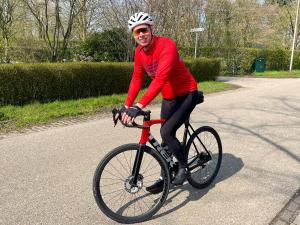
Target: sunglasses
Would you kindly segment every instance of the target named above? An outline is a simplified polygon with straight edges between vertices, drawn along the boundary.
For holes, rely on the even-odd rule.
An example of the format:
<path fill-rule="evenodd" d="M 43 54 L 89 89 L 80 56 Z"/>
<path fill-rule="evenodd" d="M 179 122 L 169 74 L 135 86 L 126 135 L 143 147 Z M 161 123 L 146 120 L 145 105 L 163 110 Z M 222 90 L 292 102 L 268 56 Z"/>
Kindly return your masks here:
<path fill-rule="evenodd" d="M 144 28 L 140 28 L 133 31 L 133 35 L 136 36 L 138 36 L 140 33 L 147 34 L 151 31 L 150 30 L 148 27 L 142 27 Z"/>

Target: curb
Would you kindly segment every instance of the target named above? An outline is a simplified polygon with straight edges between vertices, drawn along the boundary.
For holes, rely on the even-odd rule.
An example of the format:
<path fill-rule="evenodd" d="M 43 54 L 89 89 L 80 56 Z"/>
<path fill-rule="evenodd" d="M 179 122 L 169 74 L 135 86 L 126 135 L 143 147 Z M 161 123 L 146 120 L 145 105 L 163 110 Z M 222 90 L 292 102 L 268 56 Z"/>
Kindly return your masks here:
<path fill-rule="evenodd" d="M 276 216 L 269 224 L 272 225 L 289 225 L 291 224 L 296 225 L 293 223 L 299 214 L 300 212 L 300 187 L 288 202 L 281 210 Z"/>

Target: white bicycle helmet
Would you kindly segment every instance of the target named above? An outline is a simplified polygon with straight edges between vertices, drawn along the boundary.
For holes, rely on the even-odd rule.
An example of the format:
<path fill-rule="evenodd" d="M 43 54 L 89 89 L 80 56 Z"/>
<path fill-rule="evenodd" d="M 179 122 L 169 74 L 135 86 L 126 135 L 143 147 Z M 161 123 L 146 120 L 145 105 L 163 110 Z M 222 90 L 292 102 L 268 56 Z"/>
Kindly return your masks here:
<path fill-rule="evenodd" d="M 141 12 L 137 13 L 133 14 L 128 21 L 128 28 L 131 33 L 133 29 L 133 28 L 139 25 L 143 24 L 154 25 L 154 23 L 151 16 L 147 13 Z"/>

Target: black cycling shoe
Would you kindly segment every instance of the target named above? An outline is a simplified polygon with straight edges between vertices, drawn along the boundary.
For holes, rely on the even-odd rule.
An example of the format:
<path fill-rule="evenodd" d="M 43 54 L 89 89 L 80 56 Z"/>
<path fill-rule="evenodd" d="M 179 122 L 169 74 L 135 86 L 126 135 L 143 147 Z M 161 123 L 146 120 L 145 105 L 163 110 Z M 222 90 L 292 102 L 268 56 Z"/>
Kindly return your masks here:
<path fill-rule="evenodd" d="M 187 169 L 183 167 L 184 168 L 179 168 L 178 172 L 175 177 L 172 183 L 172 184 L 177 185 L 182 185 L 187 178 L 189 174 L 189 170 L 188 172 Z"/>
<path fill-rule="evenodd" d="M 164 183 L 162 179 L 158 179 L 154 184 L 148 187 L 146 187 L 146 190 L 151 193 L 154 194 L 156 194 L 162 192 L 163 188 L 163 185 Z"/>

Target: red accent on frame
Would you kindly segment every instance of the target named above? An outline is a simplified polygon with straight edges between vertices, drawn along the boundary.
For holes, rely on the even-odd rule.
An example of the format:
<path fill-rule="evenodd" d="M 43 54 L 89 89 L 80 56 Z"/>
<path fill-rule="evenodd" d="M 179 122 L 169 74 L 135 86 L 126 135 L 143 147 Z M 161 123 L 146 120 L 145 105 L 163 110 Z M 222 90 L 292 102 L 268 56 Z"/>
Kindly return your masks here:
<path fill-rule="evenodd" d="M 142 133 L 140 138 L 140 142 L 139 143 L 143 145 L 144 143 L 145 145 L 147 141 L 148 141 L 150 133 L 150 127 L 155 124 L 161 124 L 165 122 L 165 119 L 153 119 L 155 120 L 144 121 L 143 126 L 147 126 L 149 128 L 144 128 L 142 129 Z"/>

